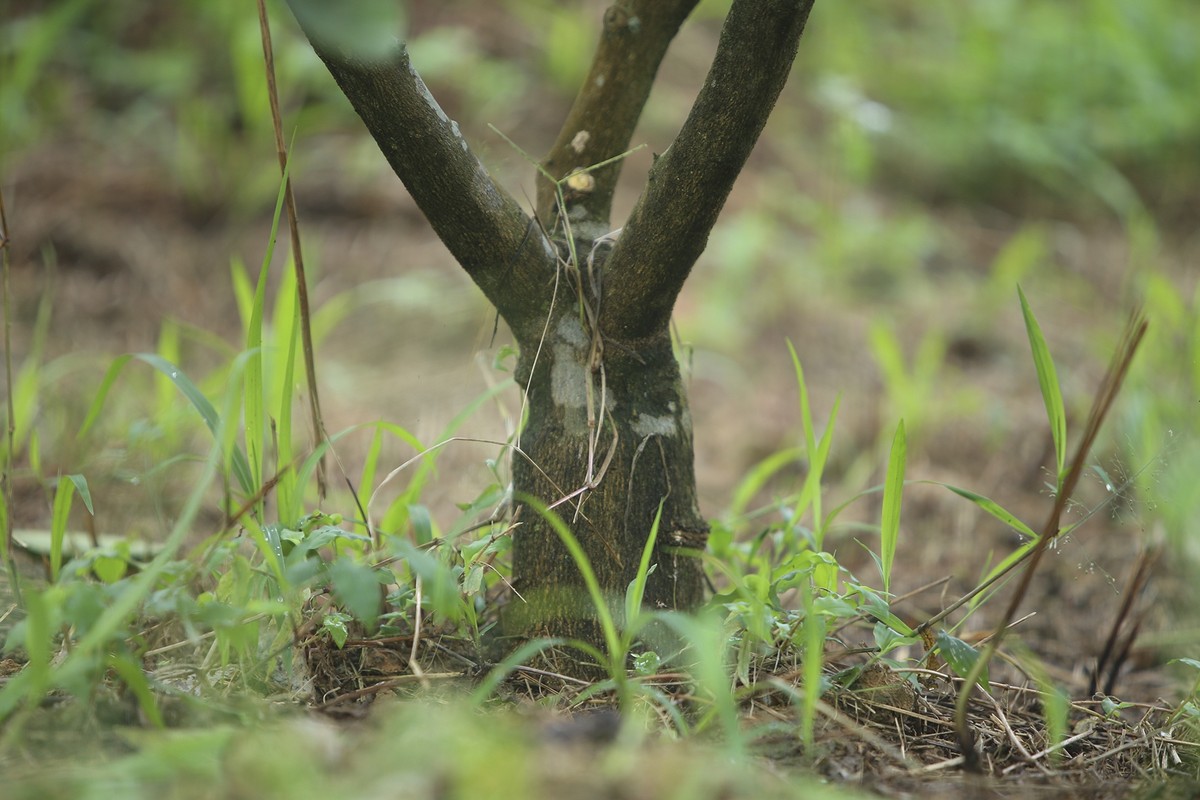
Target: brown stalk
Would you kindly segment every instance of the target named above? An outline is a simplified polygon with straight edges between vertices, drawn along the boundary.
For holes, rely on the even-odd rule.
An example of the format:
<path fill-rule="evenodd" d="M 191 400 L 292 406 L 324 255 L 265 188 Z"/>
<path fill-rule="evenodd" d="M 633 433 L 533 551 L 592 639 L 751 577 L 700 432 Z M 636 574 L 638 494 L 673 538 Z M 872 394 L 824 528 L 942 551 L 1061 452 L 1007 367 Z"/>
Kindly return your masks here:
<path fill-rule="evenodd" d="M 955 728 L 965 767 L 968 771 L 978 771 L 979 767 L 973 736 L 967 720 L 968 699 L 977 681 L 995 654 L 1031 583 L 1033 575 L 1049 545 L 1061 532 L 1061 518 L 1086 467 L 1086 460 L 1126 376 L 1137 349 L 1146 332 L 1147 324 L 1140 310 L 1135 310 L 1131 315 L 1109 368 L 1097 392 L 1079 444 L 1036 545 L 1031 552 L 1027 566 L 1004 614 L 996 627 L 996 636 L 990 640 L 964 681 L 956 705 Z"/>
<path fill-rule="evenodd" d="M 1134 602 L 1140 595 L 1149 580 L 1152 569 L 1162 551 L 1155 549 L 1142 551 L 1127 583 L 1122 603 L 1098 658 L 1089 682 L 1089 695 L 1094 694 L 1098 689 L 1108 696 L 1113 693 L 1120 668 L 1128 656 L 1136 638 L 1142 621 L 1141 615 L 1134 619 L 1125 638 L 1118 643 L 1121 631 L 1127 627 L 1125 623 L 1130 619 Z"/>
<path fill-rule="evenodd" d="M 327 440 L 319 402 L 306 275 L 298 227 L 298 220 L 291 179 L 287 172 L 288 154 L 283 135 L 269 24 L 264 0 L 257 0 L 258 12 L 272 122 L 281 174 L 285 179 L 285 199 L 297 289 L 298 302 L 301 321 L 302 343 L 315 448 Z M 321 455 L 317 470 L 318 498 L 323 501 L 327 492 L 327 472 L 325 455 Z"/>
<path fill-rule="evenodd" d="M 11 304 L 9 248 L 10 240 L 3 198 L 3 192 L 0 188 L 0 259 L 2 263 L 4 331 L 7 419 L 6 433 L 7 441 L 3 478 L 3 488 L 5 508 L 4 521 L 5 526 L 3 556 L 9 579 L 19 606 L 23 603 L 13 551 L 13 498 L 12 475 L 15 435 L 15 406 L 13 396 L 11 332 L 12 309 Z"/>

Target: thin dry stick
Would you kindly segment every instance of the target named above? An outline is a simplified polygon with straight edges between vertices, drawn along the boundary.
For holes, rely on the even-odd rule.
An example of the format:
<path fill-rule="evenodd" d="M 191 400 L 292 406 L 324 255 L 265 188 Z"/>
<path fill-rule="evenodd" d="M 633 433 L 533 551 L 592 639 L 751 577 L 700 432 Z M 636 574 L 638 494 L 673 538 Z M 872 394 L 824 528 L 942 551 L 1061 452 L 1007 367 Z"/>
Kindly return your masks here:
<path fill-rule="evenodd" d="M 315 447 L 327 441 L 319 402 L 306 275 L 302 253 L 295 202 L 290 178 L 287 172 L 288 155 L 283 136 L 269 25 L 264 0 L 257 0 L 258 11 L 269 100 L 276 146 L 281 172 L 285 179 L 285 198 L 297 288 L 297 296 L 301 321 L 302 343 L 310 404 L 311 420 Z M 318 499 L 323 502 L 327 492 L 326 461 L 323 453 L 317 467 Z"/>
<path fill-rule="evenodd" d="M 2 192 L 0 190 L 0 260 L 2 264 L 4 331 L 7 419 L 6 433 L 7 441 L 3 476 L 4 514 L 4 544 L 3 555 L 11 587 L 18 605 L 24 606 L 14 555 L 13 522 L 12 518 L 14 500 L 12 480 L 15 434 L 15 407 L 13 394 L 11 332 L 12 309 L 11 303 L 9 248 L 10 240 Z"/>
<path fill-rule="evenodd" d="M 1061 517 L 1084 471 L 1087 458 L 1102 425 L 1120 389 L 1138 347 L 1146 332 L 1147 323 L 1139 310 L 1135 310 L 1131 315 L 1120 343 L 1095 398 L 1080 442 L 1037 543 L 1030 556 L 1027 567 L 997 628 L 997 633 L 977 660 L 965 680 L 956 705 L 955 722 L 956 732 L 966 768 L 972 771 L 978 771 L 978 757 L 974 748 L 973 734 L 967 723 L 967 703 L 973 688 L 1002 641 L 1005 633 L 1030 585 L 1034 574 L 1048 546 L 1059 535 Z"/>
<path fill-rule="evenodd" d="M 1089 684 L 1089 696 L 1101 687 L 1102 679 L 1104 694 L 1111 694 L 1121 665 L 1128 650 L 1132 647 L 1141 620 L 1133 622 L 1132 632 L 1119 648 L 1117 643 L 1119 635 L 1130 615 L 1134 602 L 1141 592 L 1150 576 L 1150 572 L 1159 555 L 1160 551 L 1156 548 L 1141 553 L 1126 587 L 1123 601 L 1096 663 Z"/>
<path fill-rule="evenodd" d="M 920 635 L 1005 578 L 1019 566 L 1027 562 L 1033 554 L 1036 547 L 1036 541 L 1032 547 L 1002 570 L 992 575 L 938 613 L 917 627 L 915 633 Z M 1126 479 L 1119 489 L 1074 522 L 1067 530 L 1073 530 L 1079 528 L 1100 510 L 1106 507 L 1122 494 L 1126 488 L 1133 486 L 1135 480 L 1151 465 L 1147 463 Z"/>

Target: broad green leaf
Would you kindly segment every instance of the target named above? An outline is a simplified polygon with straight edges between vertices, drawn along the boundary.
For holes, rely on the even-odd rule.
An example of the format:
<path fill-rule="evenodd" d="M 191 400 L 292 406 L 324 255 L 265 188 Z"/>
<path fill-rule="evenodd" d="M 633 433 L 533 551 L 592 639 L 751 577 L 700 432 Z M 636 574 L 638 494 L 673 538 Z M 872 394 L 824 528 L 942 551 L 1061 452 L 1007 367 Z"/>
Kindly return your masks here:
<path fill-rule="evenodd" d="M 370 630 L 374 630 L 380 610 L 381 601 L 380 584 L 374 570 L 348 557 L 343 557 L 335 560 L 329 567 L 334 594 L 344 608 Z"/>
<path fill-rule="evenodd" d="M 349 636 L 349 632 L 347 624 L 353 618 L 349 615 L 335 612 L 326 614 L 322 621 L 322 625 L 324 629 L 331 637 L 337 648 L 341 649 L 345 644 Z"/>
<path fill-rule="evenodd" d="M 414 542 L 418 545 L 425 545 L 432 541 L 434 537 L 432 517 L 427 507 L 421 504 L 409 504 L 408 509 L 408 517 L 414 533 Z"/>
<path fill-rule="evenodd" d="M 98 555 L 92 561 L 92 570 L 101 581 L 108 584 L 113 584 L 122 579 L 126 574 L 128 565 L 126 560 L 117 556 L 105 555 Z"/>
<path fill-rule="evenodd" d="M 634 670 L 640 675 L 646 676 L 655 674 L 658 670 L 661 664 L 661 659 L 656 652 L 651 650 L 639 654 L 634 657 L 633 662 Z"/>
<path fill-rule="evenodd" d="M 898 647 L 911 644 L 914 640 L 912 636 L 901 634 L 888 625 L 879 621 L 873 628 L 873 637 L 879 654 L 884 655 Z"/>
<path fill-rule="evenodd" d="M 942 657 L 956 674 L 960 677 L 965 678 L 971 673 L 980 657 L 979 651 L 968 643 L 939 629 L 936 636 L 938 651 Z M 977 680 L 978 685 L 986 692 L 989 688 L 988 670 L 985 665 Z"/>

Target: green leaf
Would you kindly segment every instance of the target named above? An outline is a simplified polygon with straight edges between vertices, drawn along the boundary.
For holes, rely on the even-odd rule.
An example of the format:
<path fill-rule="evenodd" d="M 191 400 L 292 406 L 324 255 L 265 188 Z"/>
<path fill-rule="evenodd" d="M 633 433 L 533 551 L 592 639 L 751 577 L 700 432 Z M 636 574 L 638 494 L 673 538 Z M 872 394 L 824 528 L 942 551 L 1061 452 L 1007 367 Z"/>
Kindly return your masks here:
<path fill-rule="evenodd" d="M 349 633 L 347 623 L 351 621 L 352 616 L 339 612 L 327 613 L 322 621 L 322 625 L 324 629 L 331 637 L 336 646 L 340 649 L 343 647 L 348 639 Z"/>
<path fill-rule="evenodd" d="M 107 666 L 114 670 L 123 683 L 127 686 L 136 698 L 141 709 L 147 720 L 156 728 L 164 728 L 165 724 L 158 706 L 157 701 L 140 663 L 127 654 L 112 654 L 106 660 Z"/>
<path fill-rule="evenodd" d="M 427 544 L 433 540 L 433 522 L 428 508 L 421 504 L 409 504 L 408 509 L 409 522 L 412 526 L 414 534 L 414 542 L 419 546 Z"/>
<path fill-rule="evenodd" d="M 492 669 L 471 694 L 469 703 L 474 706 L 479 706 L 489 698 L 496 689 L 515 668 L 534 656 L 549 648 L 561 646 L 567 643 L 565 639 L 549 638 L 531 640 L 515 650 Z"/>
<path fill-rule="evenodd" d="M 625 600 L 625 618 L 624 623 L 628 628 L 635 627 L 635 621 L 640 615 L 645 586 L 649 575 L 654 569 L 650 564 L 659 532 L 664 501 L 660 501 L 656 514 L 642 551 L 638 572 L 627 588 Z M 632 633 L 627 629 L 626 638 L 632 638 Z"/>
<path fill-rule="evenodd" d="M 898 647 L 910 644 L 914 641 L 914 637 L 901 634 L 882 622 L 878 622 L 873 628 L 873 637 L 877 648 L 880 655 L 884 655 Z"/>
<path fill-rule="evenodd" d="M 296 472 L 288 467 L 293 461 L 293 413 L 295 370 L 300 329 L 299 313 L 294 311 L 282 378 L 278 390 L 279 401 L 277 439 L 278 466 L 282 471 L 276 490 L 278 513 L 284 518 L 290 518 L 301 510 L 303 499 L 303 491 L 298 491 Z M 293 305 L 298 305 L 298 300 L 293 296 Z"/>
<path fill-rule="evenodd" d="M 403 36 L 404 21 L 403 4 L 392 0 L 344 0 L 334 3 L 317 0 L 290 0 L 289 6 L 308 36 L 325 49 L 332 50 L 355 61 L 370 64 L 382 62 L 392 58 L 401 47 L 398 37 Z"/>
<path fill-rule="evenodd" d="M 94 516 L 94 509 L 90 492 L 86 478 L 81 474 L 73 474 L 66 476 L 74 485 L 76 490 L 88 511 L 90 515 Z"/>
<path fill-rule="evenodd" d="M 370 630 L 374 629 L 380 610 L 381 599 L 380 584 L 373 569 L 348 557 L 336 559 L 330 566 L 329 570 L 335 596 L 346 610 L 365 625 Z"/>
<path fill-rule="evenodd" d="M 932 485 L 940 485 L 977 505 L 979 508 L 1018 532 L 1031 539 L 1035 539 L 1039 536 L 1024 523 L 994 501 L 977 493 L 945 483 L 931 480 Z"/>
<path fill-rule="evenodd" d="M 1018 286 L 1018 292 L 1036 370 L 1051 430 L 1056 456 L 1056 488 L 1061 489 L 1066 457 L 1066 421 L 1064 405 L 1055 367 L 1047 343 L 1022 290 Z"/>
<path fill-rule="evenodd" d="M 661 659 L 657 653 L 653 651 L 646 651 L 635 656 L 633 660 L 633 665 L 636 672 L 641 675 L 645 676 L 654 675 L 658 670 L 661 665 Z"/>
<path fill-rule="evenodd" d="M 940 629 L 936 636 L 938 651 L 954 672 L 960 677 L 966 678 L 974 668 L 980 656 L 979 651 L 968 643 L 949 634 Z M 977 680 L 977 684 L 985 691 L 989 690 L 988 670 L 985 665 Z"/>
<path fill-rule="evenodd" d="M 546 520 L 570 554 L 583 579 L 605 638 L 609 659 L 623 663 L 622 643 L 612 612 L 605 599 L 594 570 L 586 554 L 575 535 L 557 514 L 538 499 L 530 496 L 520 496 L 517 500 L 527 505 Z"/>
<path fill-rule="evenodd" d="M 864 611 L 878 621 L 883 623 L 894 631 L 904 636 L 913 636 L 913 630 L 893 613 L 886 601 L 873 591 L 865 586 L 855 584 L 850 587 L 850 591 L 859 595 L 863 600 Z"/>
<path fill-rule="evenodd" d="M 824 661 L 824 645 L 827 633 L 825 616 L 818 612 L 815 594 L 811 586 L 802 586 L 801 590 L 804 610 L 804 617 L 802 634 L 803 650 L 803 682 L 804 694 L 801 705 L 801 738 L 807 748 L 814 747 L 815 720 L 818 701 L 822 692 L 822 684 Z"/>
<path fill-rule="evenodd" d="M 790 464 L 794 463 L 802 457 L 805 452 L 800 448 L 786 448 L 769 456 L 750 469 L 746 476 L 734 491 L 729 513 L 731 517 L 737 517 L 744 513 L 749 503 L 775 474 Z"/>
<path fill-rule="evenodd" d="M 796 515 L 797 521 L 811 506 L 815 548 L 822 549 L 825 528 L 822 511 L 821 483 L 831 444 L 833 432 L 840 402 L 840 395 L 835 399 L 829 420 L 818 443 L 816 439 L 808 391 L 801 363 L 792 343 L 789 339 L 787 344 L 792 360 L 797 383 L 805 441 L 805 452 L 809 463 L 803 486 L 796 504 Z"/>
<path fill-rule="evenodd" d="M 128 566 L 126 560 L 117 556 L 105 555 L 97 555 L 92 562 L 92 570 L 101 581 L 108 584 L 113 584 L 124 578 Z"/>
<path fill-rule="evenodd" d="M 906 444 L 904 423 L 901 419 L 894 436 L 885 481 L 882 508 L 881 533 L 881 564 L 883 575 L 883 590 L 886 595 L 890 590 L 890 579 L 898 538 L 906 460 Z"/>
<path fill-rule="evenodd" d="M 60 478 L 57 484 L 53 504 L 51 530 L 51 538 L 49 558 L 50 562 L 50 578 L 52 582 L 57 582 L 63 559 L 63 545 L 73 497 L 75 483 Z"/>
<path fill-rule="evenodd" d="M 1042 702 L 1048 742 L 1051 748 L 1058 748 L 1065 739 L 1068 732 L 1070 705 L 1070 700 L 1066 692 L 1060 687 L 1048 684 L 1043 686 L 1039 694 Z M 1051 754 L 1052 760 L 1057 761 L 1061 760 L 1064 755 L 1061 749 L 1055 749 Z"/>
<path fill-rule="evenodd" d="M 251 354 L 248 361 L 243 386 L 243 421 L 245 446 L 249 469 L 251 486 L 257 487 L 262 485 L 265 459 L 265 444 L 267 440 L 264 407 L 263 342 L 263 311 L 268 270 L 264 262 L 256 287 L 251 308 L 251 313 L 246 332 L 246 351 Z M 261 520 L 265 499 L 260 499 L 256 505 L 258 515 Z"/>
<path fill-rule="evenodd" d="M 137 359 L 150 366 L 168 378 L 192 405 L 215 437 L 223 431 L 220 416 L 207 398 L 178 367 L 153 352 L 121 356 L 114 360 L 103 378 L 76 439 L 82 439 L 94 424 L 102 409 L 108 393 L 123 367 L 132 359 Z M 238 447 L 232 450 L 232 469 L 240 487 L 248 496 L 256 491 L 251 478 L 251 472 L 245 455 Z"/>

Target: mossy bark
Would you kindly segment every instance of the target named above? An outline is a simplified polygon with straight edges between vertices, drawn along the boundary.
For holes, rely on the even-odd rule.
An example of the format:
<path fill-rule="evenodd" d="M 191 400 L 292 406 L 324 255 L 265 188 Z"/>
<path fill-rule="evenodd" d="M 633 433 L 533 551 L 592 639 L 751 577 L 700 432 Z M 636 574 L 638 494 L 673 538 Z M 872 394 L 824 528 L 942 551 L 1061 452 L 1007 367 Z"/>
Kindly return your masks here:
<path fill-rule="evenodd" d="M 515 634 L 567 636 L 600 643 L 594 608 L 576 563 L 547 520 L 519 499 L 526 494 L 555 509 L 580 543 L 615 616 L 620 619 L 626 589 L 634 579 L 656 516 L 660 518 L 643 603 L 650 609 L 692 609 L 704 599 L 700 558 L 708 528 L 698 508 L 695 485 L 692 425 L 679 369 L 666 328 L 640 341 L 604 342 L 587 329 L 586 317 L 569 304 L 555 310 L 540 348 L 534 343 L 523 346 L 517 378 L 525 388 L 529 406 L 528 422 L 519 440 L 523 455 L 512 464 L 520 521 L 514 533 L 514 597 L 506 612 L 505 629 Z"/>

